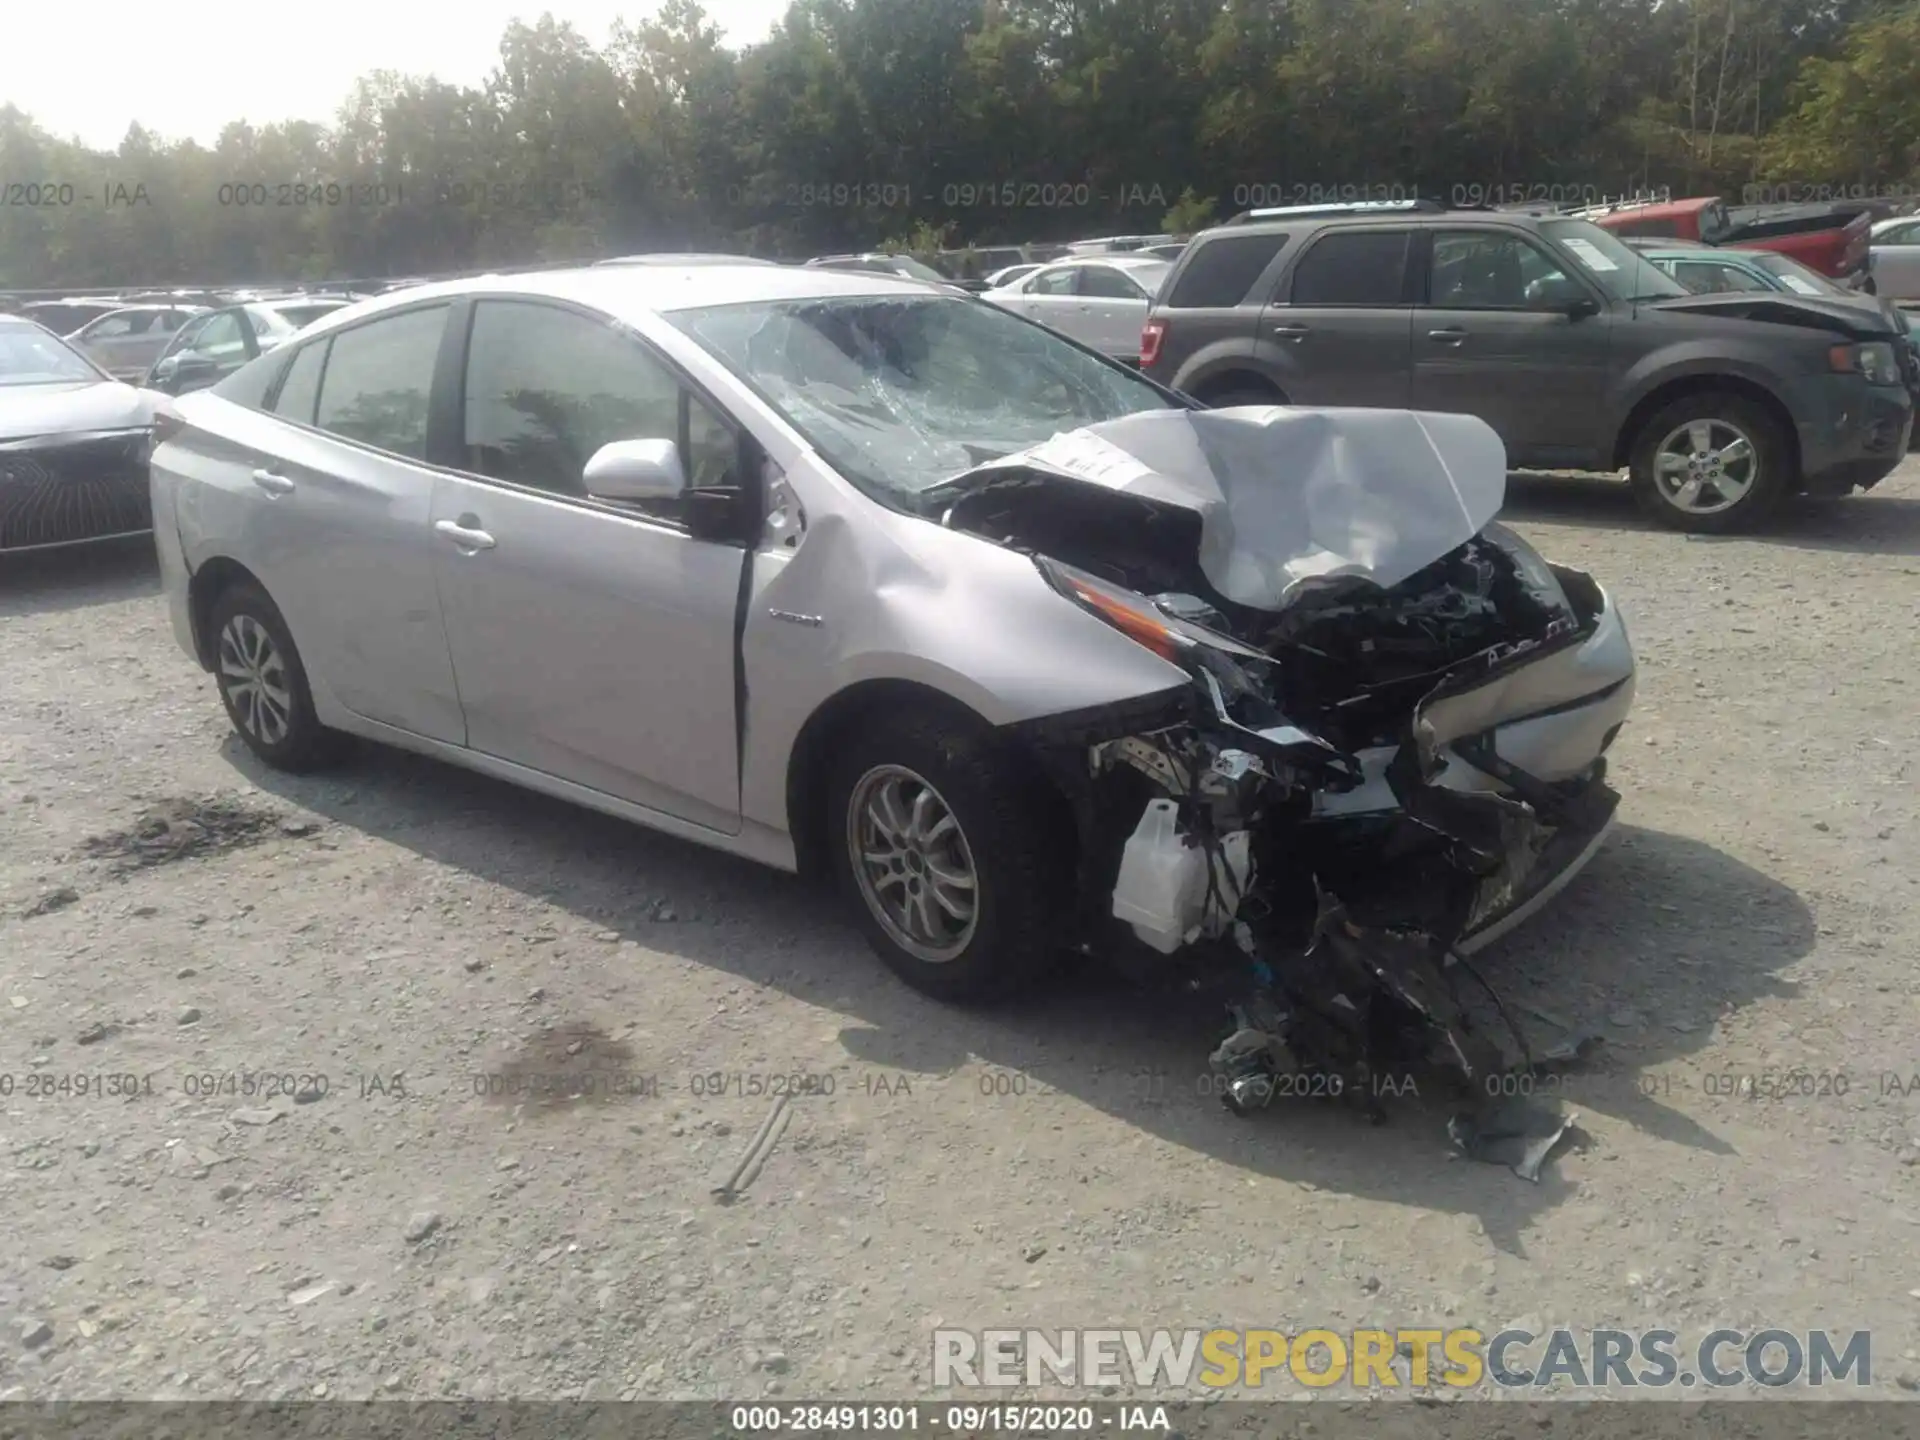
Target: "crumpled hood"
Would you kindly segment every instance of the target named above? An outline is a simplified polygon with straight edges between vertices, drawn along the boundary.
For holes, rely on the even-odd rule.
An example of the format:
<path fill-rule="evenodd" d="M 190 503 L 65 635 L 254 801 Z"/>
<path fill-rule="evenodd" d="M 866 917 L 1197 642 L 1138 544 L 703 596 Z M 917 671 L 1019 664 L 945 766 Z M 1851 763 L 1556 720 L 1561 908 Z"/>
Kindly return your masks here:
<path fill-rule="evenodd" d="M 134 428 L 151 424 L 151 406 L 146 396 L 132 385 L 102 380 L 65 383 L 8 386 L 0 385 L 0 442 L 58 434 Z"/>
<path fill-rule="evenodd" d="M 1774 291 L 1745 291 L 1669 297 L 1647 303 L 1650 309 L 1708 314 L 1768 323 L 1827 330 L 1856 340 L 1894 339 L 1900 332 L 1894 320 L 1870 297 L 1862 297 L 1867 303 L 1848 297 L 1813 297 Z"/>
<path fill-rule="evenodd" d="M 1202 527 L 1198 563 L 1207 579 L 1228 601 L 1254 608 L 1277 611 L 1309 585 L 1356 576 L 1386 587 L 1402 581 L 1470 539 L 1494 519 L 1504 500 L 1506 457 L 1503 442 L 1483 420 L 1463 415 L 1376 409 L 1297 409 L 1276 406 L 1146 412 L 1062 434 L 982 467 L 973 474 L 981 480 L 1004 468 L 1039 470 L 1198 513 Z"/>

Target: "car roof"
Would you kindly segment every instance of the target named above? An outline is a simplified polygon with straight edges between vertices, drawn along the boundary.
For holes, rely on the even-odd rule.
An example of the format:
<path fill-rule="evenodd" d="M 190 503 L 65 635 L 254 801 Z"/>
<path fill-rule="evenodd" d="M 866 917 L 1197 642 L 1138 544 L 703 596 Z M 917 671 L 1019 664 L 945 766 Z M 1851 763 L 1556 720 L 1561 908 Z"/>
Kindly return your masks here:
<path fill-rule="evenodd" d="M 703 252 L 667 253 L 645 253 L 607 258 L 594 262 L 598 266 L 645 265 L 650 266 L 739 264 L 744 265 L 775 265 L 779 262 L 748 256 Z"/>
<path fill-rule="evenodd" d="M 1171 261 L 1164 257 L 1143 256 L 1133 252 L 1119 252 L 1111 254 L 1070 256 L 1046 263 L 1039 268 L 1083 268 L 1091 266 L 1107 266 L 1123 269 L 1137 269 L 1171 265 Z"/>
<path fill-rule="evenodd" d="M 1701 244 L 1691 244 L 1683 242 L 1633 247 L 1641 254 L 1652 257 L 1670 256 L 1689 259 L 1730 257 L 1750 263 L 1756 263 L 1759 252 L 1722 246 L 1718 247 Z"/>
<path fill-rule="evenodd" d="M 589 306 L 616 315 L 667 313 L 731 304 L 886 295 L 951 295 L 951 288 L 888 273 L 744 262 L 736 265 L 700 264 L 679 266 L 598 266 L 503 275 L 498 274 L 428 283 L 356 302 L 314 322 L 317 334 L 373 315 L 438 300 L 493 296 L 542 297 Z"/>
<path fill-rule="evenodd" d="M 155 312 L 200 312 L 211 308 L 203 305 L 180 302 L 142 302 L 134 304 L 115 305 L 107 314 L 117 314 L 148 311 Z M 101 318 L 108 318 L 104 314 Z"/>
<path fill-rule="evenodd" d="M 1576 218 L 1567 215 L 1528 210 L 1498 210 L 1483 206 L 1446 206 L 1423 200 L 1418 202 L 1367 202 L 1350 206 L 1306 206 L 1244 211 L 1195 235 L 1186 248 L 1190 251 L 1203 239 L 1270 230 L 1294 230 L 1335 224 L 1394 228 L 1496 223 L 1535 229 L 1542 220 Z"/>

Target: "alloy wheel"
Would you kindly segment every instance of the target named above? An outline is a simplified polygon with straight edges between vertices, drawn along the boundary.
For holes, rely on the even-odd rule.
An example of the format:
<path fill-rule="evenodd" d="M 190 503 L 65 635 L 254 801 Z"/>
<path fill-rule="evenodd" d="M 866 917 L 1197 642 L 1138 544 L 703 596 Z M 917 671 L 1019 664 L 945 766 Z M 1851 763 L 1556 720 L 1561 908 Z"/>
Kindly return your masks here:
<path fill-rule="evenodd" d="M 291 724 L 293 701 L 284 658 L 267 629 L 251 615 L 232 615 L 221 632 L 218 659 L 221 685 L 233 714 L 245 730 L 258 742 L 272 747 L 285 739 Z"/>
<path fill-rule="evenodd" d="M 1760 458 L 1752 439 L 1739 427 L 1721 418 L 1695 420 L 1672 431 L 1654 451 L 1654 478 L 1663 499 L 1677 510 L 1694 515 L 1714 515 L 1731 509 L 1747 498 L 1759 477 Z"/>
<path fill-rule="evenodd" d="M 845 841 L 861 897 L 892 942 L 926 963 L 943 964 L 959 957 L 972 939 L 978 922 L 978 875 L 967 840 L 949 804 L 929 782 L 912 771 L 894 764 L 871 768 L 852 789 L 847 809 Z"/>

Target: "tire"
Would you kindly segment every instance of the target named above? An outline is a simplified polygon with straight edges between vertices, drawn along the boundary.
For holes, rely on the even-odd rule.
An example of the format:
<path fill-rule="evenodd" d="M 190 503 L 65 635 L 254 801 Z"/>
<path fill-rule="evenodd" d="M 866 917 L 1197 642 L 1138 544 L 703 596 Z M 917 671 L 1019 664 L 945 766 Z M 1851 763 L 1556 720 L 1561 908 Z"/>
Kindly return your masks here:
<path fill-rule="evenodd" d="M 209 612 L 209 639 L 212 650 L 214 673 L 223 703 L 238 735 L 253 753 L 275 769 L 295 773 L 310 772 L 340 759 L 347 748 L 347 736 L 319 724 L 302 662 L 283 618 L 271 599 L 258 585 L 241 580 L 220 591 Z"/>
<path fill-rule="evenodd" d="M 1733 393 L 1707 391 L 1681 398 L 1657 411 L 1634 439 L 1631 455 L 1631 481 L 1642 510 L 1667 528 L 1693 533 L 1729 533 L 1761 524 L 1795 485 L 1793 451 L 1773 415 L 1751 400 Z M 1740 460 L 1727 457 L 1737 439 L 1747 442 Z M 1663 452 L 1670 457 L 1666 469 L 1656 474 Z M 1705 450 L 1697 448 L 1702 435 L 1709 441 Z M 1735 484 L 1745 486 L 1735 496 Z"/>
<path fill-rule="evenodd" d="M 1062 943 L 1061 921 L 1073 912 L 1072 844 L 1057 808 L 1047 803 L 1052 790 L 986 729 L 934 713 L 908 711 L 867 726 L 839 749 L 829 783 L 826 833 L 835 874 L 869 943 L 884 963 L 911 987 L 944 1002 L 975 1003 L 998 999 L 1041 979 L 1056 963 Z M 930 846 L 912 835 L 910 824 L 895 824 L 902 843 L 893 845 L 873 825 L 890 800 L 895 821 L 918 821 L 937 836 Z M 921 943 L 910 928 L 918 911 L 909 892 L 916 890 L 939 932 L 920 931 L 941 943 Z M 937 885 L 933 874 L 970 875 L 973 885 Z M 942 895 L 971 912 L 968 924 L 939 902 Z M 863 857 L 892 855 L 882 874 Z M 913 808 L 922 793 L 930 797 L 924 812 Z M 907 912 L 886 915 L 890 900 Z"/>
<path fill-rule="evenodd" d="M 1230 408 L 1244 406 L 1262 406 L 1285 405 L 1289 403 L 1279 392 L 1251 386 L 1237 386 L 1208 397 L 1205 402 L 1210 409 Z"/>

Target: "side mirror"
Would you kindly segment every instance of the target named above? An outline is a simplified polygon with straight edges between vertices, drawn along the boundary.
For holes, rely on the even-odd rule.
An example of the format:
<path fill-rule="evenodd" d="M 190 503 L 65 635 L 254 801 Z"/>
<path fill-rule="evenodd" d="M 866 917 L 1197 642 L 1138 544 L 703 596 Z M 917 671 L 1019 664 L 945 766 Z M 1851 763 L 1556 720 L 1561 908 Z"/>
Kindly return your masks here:
<path fill-rule="evenodd" d="M 1600 307 L 1582 287 L 1568 277 L 1552 276 L 1536 280 L 1527 287 L 1527 301 L 1530 308 L 1562 313 L 1575 320 L 1598 313 Z"/>
<path fill-rule="evenodd" d="M 610 501 L 655 501 L 677 499 L 686 491 L 686 477 L 675 443 L 667 439 L 616 441 L 603 446 L 588 460 L 583 471 L 583 482 L 589 496 Z"/>

